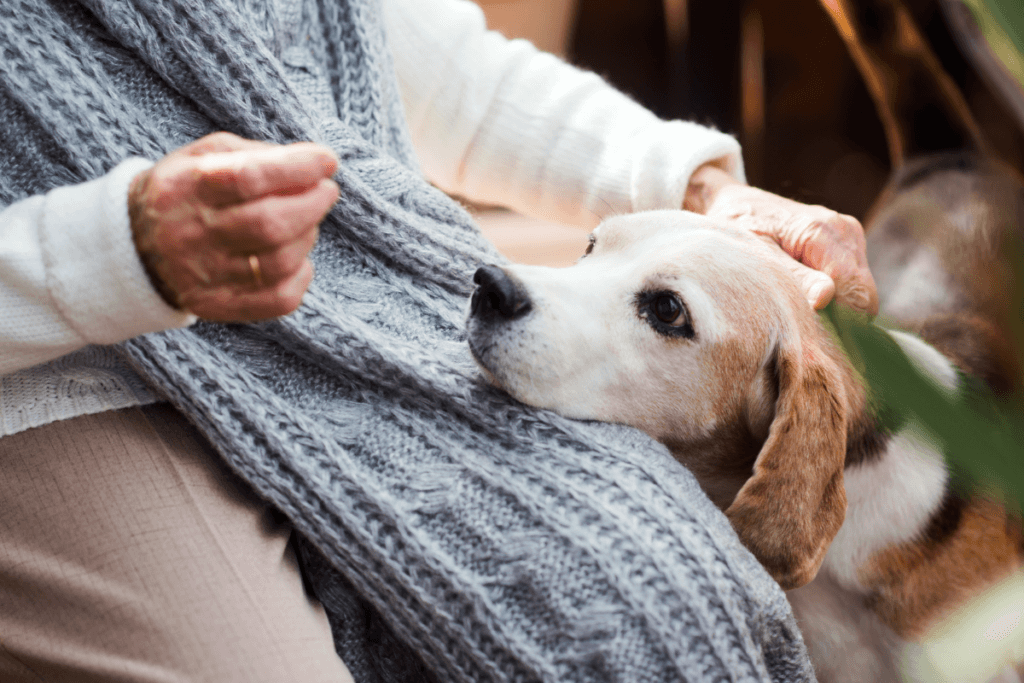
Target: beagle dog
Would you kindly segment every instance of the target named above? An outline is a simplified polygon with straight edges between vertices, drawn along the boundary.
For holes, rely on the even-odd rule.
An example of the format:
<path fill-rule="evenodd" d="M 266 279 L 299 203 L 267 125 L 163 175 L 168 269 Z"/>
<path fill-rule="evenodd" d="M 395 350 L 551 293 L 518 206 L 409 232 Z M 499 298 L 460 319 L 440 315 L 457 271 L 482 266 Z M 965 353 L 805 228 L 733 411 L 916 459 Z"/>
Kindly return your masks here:
<path fill-rule="evenodd" d="M 635 425 L 663 443 L 697 478 L 710 499 L 726 513 L 740 539 L 789 594 L 821 681 L 898 681 L 900 660 L 941 621 L 974 596 L 1024 565 L 1024 537 L 1020 518 L 986 496 L 955 489 L 942 455 L 914 423 L 889 434 L 877 424 L 858 376 L 785 265 L 788 257 L 772 240 L 683 211 L 663 211 L 612 217 L 594 230 L 584 258 L 565 269 L 520 265 L 480 267 L 467 316 L 468 348 L 488 379 L 521 401 L 571 417 Z M 996 273 L 997 243 L 1011 220 L 1024 219 L 1024 201 L 997 221 L 969 221 L 967 228 L 933 220 L 931 234 L 915 235 L 922 196 L 939 193 L 952 221 L 987 188 L 1024 198 L 1024 184 L 962 182 L 985 171 L 945 159 L 910 168 L 892 187 L 869 235 L 869 251 L 882 261 L 873 272 L 880 285 L 883 310 L 922 318 L 917 334 L 889 331 L 908 356 L 945 391 L 959 392 L 965 371 L 999 382 L 1008 376 L 998 330 L 969 289 L 975 280 L 964 264 Z"/>
<path fill-rule="evenodd" d="M 783 252 L 769 240 L 675 210 L 611 218 L 594 231 L 585 258 L 569 269 L 491 265 L 478 269 L 467 322 L 469 348 L 486 376 L 521 401 L 569 416 L 635 425 L 663 443 L 693 472 L 712 501 L 724 510 L 742 541 L 787 591 L 820 681 L 833 683 L 955 680 L 922 676 L 922 654 L 936 642 L 936 628 L 990 586 L 1024 585 L 1024 528 L 1020 517 L 980 490 L 954 486 L 943 457 L 913 422 L 889 433 L 877 423 L 857 375 L 789 274 Z M 888 332 L 916 364 L 948 392 L 962 391 L 969 375 L 983 380 L 998 395 L 1021 389 L 1023 371 L 1011 344 L 1011 293 L 1018 287 L 1006 256 L 1024 245 L 1024 182 L 1016 171 L 997 160 L 964 99 L 900 0 L 821 0 L 876 102 L 896 172 L 866 221 L 869 264 L 879 289 L 881 316 L 914 333 Z M 976 662 L 970 681 L 1024 683 L 1020 652 L 1002 652 L 1003 660 Z"/>

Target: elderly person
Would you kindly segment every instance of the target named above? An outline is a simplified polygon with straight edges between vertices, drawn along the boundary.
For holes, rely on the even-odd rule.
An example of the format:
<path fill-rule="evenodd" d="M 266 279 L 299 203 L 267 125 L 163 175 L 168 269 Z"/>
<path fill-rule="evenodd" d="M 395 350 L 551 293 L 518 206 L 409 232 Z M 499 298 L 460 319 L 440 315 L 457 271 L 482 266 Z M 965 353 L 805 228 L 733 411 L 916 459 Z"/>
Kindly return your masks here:
<path fill-rule="evenodd" d="M 486 32 L 480 10 L 464 0 L 11 0 L 0 7 L 0 398 L 0 680 L 137 681 L 644 680 L 812 680 L 812 675 L 783 595 L 737 542 L 726 522 L 662 448 L 625 427 L 579 424 L 517 404 L 479 380 L 462 343 L 461 312 L 475 265 L 497 258 L 459 207 L 427 184 L 550 219 L 590 226 L 607 214 L 661 208 L 693 209 L 773 236 L 791 253 L 812 305 L 823 306 L 834 294 L 869 312 L 876 306 L 858 222 L 818 207 L 803 206 L 744 185 L 739 147 L 731 137 L 691 123 L 660 121 L 601 81 L 523 43 Z"/>

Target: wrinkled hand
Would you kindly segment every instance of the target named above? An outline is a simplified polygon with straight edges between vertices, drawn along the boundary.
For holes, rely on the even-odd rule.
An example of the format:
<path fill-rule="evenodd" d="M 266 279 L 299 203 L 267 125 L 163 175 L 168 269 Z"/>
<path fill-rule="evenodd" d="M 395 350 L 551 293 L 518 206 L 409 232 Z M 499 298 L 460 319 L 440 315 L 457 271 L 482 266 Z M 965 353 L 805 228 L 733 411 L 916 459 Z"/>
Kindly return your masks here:
<path fill-rule="evenodd" d="M 236 322 L 265 319 L 287 314 L 298 307 L 314 273 L 308 255 L 317 239 L 319 223 L 337 200 L 340 188 L 330 179 L 339 162 L 331 150 L 311 142 L 282 145 L 247 140 L 228 133 L 214 133 L 171 153 L 132 181 L 128 202 L 133 237 L 146 271 L 158 292 L 171 305 L 211 321 Z"/>
<path fill-rule="evenodd" d="M 805 205 L 738 182 L 724 171 L 713 165 L 704 165 L 691 177 L 684 208 L 716 218 L 727 220 L 756 233 L 771 237 L 793 258 L 792 269 L 808 300 L 815 309 L 821 309 L 835 297 L 839 302 L 872 316 L 877 314 L 879 305 L 876 286 L 867 265 L 866 250 L 863 228 L 856 219 L 819 206 Z"/>

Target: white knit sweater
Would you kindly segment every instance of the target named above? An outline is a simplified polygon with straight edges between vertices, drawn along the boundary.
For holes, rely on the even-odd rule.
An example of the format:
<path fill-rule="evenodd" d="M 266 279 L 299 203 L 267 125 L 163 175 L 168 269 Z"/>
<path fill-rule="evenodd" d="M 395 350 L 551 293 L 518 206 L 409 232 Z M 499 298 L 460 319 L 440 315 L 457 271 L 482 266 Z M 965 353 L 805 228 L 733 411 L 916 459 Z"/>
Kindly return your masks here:
<path fill-rule="evenodd" d="M 690 175 L 700 164 L 717 159 L 738 179 L 744 179 L 739 147 L 733 137 L 692 123 L 662 121 L 603 82 L 599 77 L 576 69 L 522 41 L 509 41 L 486 29 L 480 9 L 467 0 L 384 0 L 388 35 L 415 146 L 425 173 L 437 186 L 476 201 L 500 203 L 532 216 L 577 225 L 594 225 L 607 214 L 680 207 Z M 151 402 L 156 399 L 136 375 L 103 347 L 142 334 L 192 324 L 194 317 L 168 307 L 151 288 L 132 244 L 126 205 L 129 182 L 154 161 L 130 158 L 101 179 L 26 199 L 0 211 L 0 360 L 0 436 L 68 417 Z"/>

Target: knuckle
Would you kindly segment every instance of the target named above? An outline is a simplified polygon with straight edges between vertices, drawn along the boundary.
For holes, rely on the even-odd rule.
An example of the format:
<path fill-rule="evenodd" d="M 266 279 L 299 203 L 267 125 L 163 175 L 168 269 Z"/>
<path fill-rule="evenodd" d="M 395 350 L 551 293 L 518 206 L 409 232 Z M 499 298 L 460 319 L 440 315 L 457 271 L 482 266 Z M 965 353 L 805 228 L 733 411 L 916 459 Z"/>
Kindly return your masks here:
<path fill-rule="evenodd" d="M 831 240 L 841 240 L 849 233 L 849 229 L 839 218 L 839 214 L 834 212 L 827 212 L 813 218 L 812 219 L 810 228 L 813 233 L 819 235 L 823 238 Z"/>
<path fill-rule="evenodd" d="M 845 232 L 849 233 L 860 228 L 859 221 L 852 217 L 844 214 L 841 214 L 837 212 L 832 219 L 836 226 Z"/>
<path fill-rule="evenodd" d="M 235 174 L 236 184 L 243 194 L 250 196 L 258 196 L 261 192 L 264 175 L 262 167 L 257 164 L 249 162 L 243 162 L 236 170 Z"/>
<path fill-rule="evenodd" d="M 297 309 L 301 303 L 302 299 L 301 293 L 297 293 L 290 291 L 284 291 L 283 288 L 277 288 L 268 302 L 267 311 L 270 315 L 277 316 L 287 315 Z"/>
<path fill-rule="evenodd" d="M 252 221 L 255 236 L 265 243 L 272 245 L 276 245 L 284 240 L 288 231 L 288 222 L 277 212 L 268 208 L 263 208 L 253 214 Z"/>
<path fill-rule="evenodd" d="M 231 211 L 218 209 L 203 203 L 196 203 L 193 208 L 195 220 L 206 230 L 216 230 L 221 229 L 231 221 Z"/>
<path fill-rule="evenodd" d="M 841 216 L 838 212 L 823 207 L 819 207 L 814 218 L 815 223 L 825 226 L 833 228 L 837 227 L 843 223 Z"/>
<path fill-rule="evenodd" d="M 146 195 L 149 200 L 150 208 L 157 209 L 166 209 L 176 200 L 177 179 L 162 166 L 154 166 L 146 182 Z"/>
<path fill-rule="evenodd" d="M 315 225 L 300 234 L 295 240 L 297 246 L 297 250 L 301 251 L 301 255 L 304 259 L 316 244 L 319 238 L 319 227 Z"/>
<path fill-rule="evenodd" d="M 240 140 L 240 138 L 234 134 L 227 131 L 218 131 L 205 136 L 202 140 L 206 142 L 228 145 L 232 144 Z"/>

